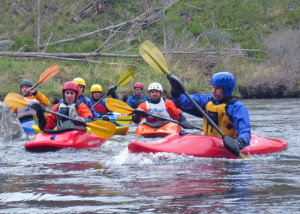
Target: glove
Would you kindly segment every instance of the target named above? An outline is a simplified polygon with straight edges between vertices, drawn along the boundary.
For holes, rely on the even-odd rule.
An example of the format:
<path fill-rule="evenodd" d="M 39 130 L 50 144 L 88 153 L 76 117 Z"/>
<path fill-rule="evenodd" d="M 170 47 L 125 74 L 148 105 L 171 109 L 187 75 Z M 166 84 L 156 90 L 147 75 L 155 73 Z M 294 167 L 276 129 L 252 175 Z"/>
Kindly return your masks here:
<path fill-rule="evenodd" d="M 172 98 L 177 98 L 182 94 L 178 92 L 173 89 L 171 89 L 171 92 Z"/>
<path fill-rule="evenodd" d="M 117 86 L 114 86 L 110 88 L 107 93 L 107 96 L 109 96 L 109 95 L 113 98 L 117 98 L 116 89 L 117 91 Z"/>
<path fill-rule="evenodd" d="M 140 124 L 140 116 L 137 114 L 133 113 L 132 118 L 132 120 L 133 122 L 138 124 L 139 122 Z"/>
<path fill-rule="evenodd" d="M 32 93 L 33 96 L 37 96 L 35 95 L 39 92 L 35 89 Z"/>
<path fill-rule="evenodd" d="M 110 121 L 110 119 L 108 115 L 105 115 L 101 118 L 106 121 Z"/>
<path fill-rule="evenodd" d="M 194 129 L 194 126 L 187 122 L 181 122 L 180 125 L 182 127 L 185 129 Z"/>
<path fill-rule="evenodd" d="M 31 105 L 31 108 L 35 110 L 36 112 L 40 112 L 44 113 L 45 110 L 44 107 L 42 107 L 39 103 L 35 103 Z"/>
<path fill-rule="evenodd" d="M 83 120 L 85 120 L 85 122 L 91 122 L 95 120 L 90 116 L 89 116 Z"/>
<path fill-rule="evenodd" d="M 86 123 L 85 119 L 83 117 L 77 116 L 73 119 L 72 123 L 73 122 L 75 125 L 80 126 L 84 126 Z"/>
<path fill-rule="evenodd" d="M 38 124 L 40 129 L 43 130 L 47 123 L 44 113 L 45 112 L 45 108 L 40 105 L 39 103 L 34 103 L 36 104 L 32 104 L 31 107 L 33 109 L 37 112 L 36 113 L 38 120 Z"/>
<path fill-rule="evenodd" d="M 246 145 L 245 141 L 244 140 L 240 138 L 236 138 L 238 142 L 237 141 L 239 149 L 242 150 Z"/>

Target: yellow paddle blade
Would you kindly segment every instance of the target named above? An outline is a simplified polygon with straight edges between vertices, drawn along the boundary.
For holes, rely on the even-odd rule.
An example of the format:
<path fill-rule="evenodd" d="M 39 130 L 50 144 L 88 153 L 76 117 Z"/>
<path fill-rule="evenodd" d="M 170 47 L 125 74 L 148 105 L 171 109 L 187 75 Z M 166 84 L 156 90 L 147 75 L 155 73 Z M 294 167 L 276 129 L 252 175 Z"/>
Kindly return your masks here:
<path fill-rule="evenodd" d="M 132 67 L 130 67 L 122 74 L 117 83 L 118 87 L 119 85 L 122 86 L 126 84 L 132 79 L 135 74 L 135 68 L 131 66 Z"/>
<path fill-rule="evenodd" d="M 11 108 L 12 107 L 18 109 L 16 108 L 21 108 L 29 105 L 28 104 L 28 103 L 25 98 L 21 95 L 17 93 L 12 92 L 8 94 L 7 95 L 4 100 L 4 104 Z"/>
<path fill-rule="evenodd" d="M 40 76 L 40 78 L 38 84 L 42 83 L 47 80 L 51 78 L 56 75 L 59 71 L 59 67 L 56 65 L 54 65 L 50 67 L 45 70 Z"/>
<path fill-rule="evenodd" d="M 130 106 L 123 102 L 119 100 L 111 98 L 106 98 L 105 103 L 108 109 L 113 112 L 117 112 L 123 114 L 129 114 L 133 113 L 134 109 L 133 110 Z"/>
<path fill-rule="evenodd" d="M 115 119 L 116 123 L 120 124 L 121 125 L 128 125 L 132 123 L 133 122 L 132 119 L 132 115 L 127 115 L 129 116 L 121 116 Z"/>
<path fill-rule="evenodd" d="M 97 120 L 92 122 L 86 123 L 86 126 L 90 128 L 92 132 L 93 133 L 98 136 L 102 138 L 108 139 L 112 137 L 114 134 L 116 129 L 116 125 L 113 123 L 107 121 L 101 120 Z"/>
<path fill-rule="evenodd" d="M 165 74 L 169 74 L 168 67 L 166 60 L 164 56 L 161 52 L 153 43 L 148 40 L 147 40 L 141 44 L 139 48 L 139 50 L 140 54 L 147 63 L 155 70 L 160 73 Z"/>

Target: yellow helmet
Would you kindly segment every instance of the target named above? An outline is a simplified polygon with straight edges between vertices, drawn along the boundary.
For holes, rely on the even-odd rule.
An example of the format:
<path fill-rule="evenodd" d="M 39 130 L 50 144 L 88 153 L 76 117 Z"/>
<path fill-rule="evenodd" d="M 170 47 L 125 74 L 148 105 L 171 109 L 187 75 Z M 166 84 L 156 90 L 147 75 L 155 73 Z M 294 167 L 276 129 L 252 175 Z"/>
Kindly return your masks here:
<path fill-rule="evenodd" d="M 86 87 L 86 83 L 85 83 L 84 79 L 80 78 L 74 78 L 73 81 L 74 82 L 78 84 L 79 85 L 84 85 L 82 86 Z"/>
<path fill-rule="evenodd" d="M 91 86 L 90 90 L 91 94 L 93 92 L 101 92 L 102 94 L 103 91 L 102 86 L 98 84 L 95 84 Z"/>

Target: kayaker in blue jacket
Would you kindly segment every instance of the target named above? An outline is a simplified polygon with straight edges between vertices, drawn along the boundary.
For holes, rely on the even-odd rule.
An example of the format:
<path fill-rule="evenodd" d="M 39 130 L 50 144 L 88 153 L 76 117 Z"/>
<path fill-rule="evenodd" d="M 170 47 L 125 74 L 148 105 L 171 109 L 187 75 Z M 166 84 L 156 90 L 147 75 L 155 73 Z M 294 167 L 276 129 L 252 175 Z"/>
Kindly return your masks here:
<path fill-rule="evenodd" d="M 207 114 L 221 130 L 225 135 L 236 139 L 240 150 L 249 144 L 251 137 L 250 119 L 248 111 L 244 104 L 236 98 L 232 97 L 232 93 L 235 87 L 235 77 L 230 73 L 225 71 L 214 74 L 211 79 L 210 83 L 212 86 L 212 94 L 194 94 L 190 95 L 192 98 Z M 209 124 L 206 118 L 201 115 L 194 106 L 192 102 L 183 94 L 178 93 L 175 87 L 171 89 L 172 100 L 178 108 L 179 108 L 183 111 L 199 117 L 203 117 L 203 124 L 204 134 L 222 138 L 218 131 Z M 171 84 L 172 86 L 172 82 L 169 78 Z"/>
<path fill-rule="evenodd" d="M 142 94 L 143 88 L 143 84 L 139 82 L 138 82 L 134 84 L 134 94 L 127 99 L 126 103 L 131 107 L 135 109 L 143 102 L 148 101 L 148 100 L 147 96 L 143 95 Z"/>

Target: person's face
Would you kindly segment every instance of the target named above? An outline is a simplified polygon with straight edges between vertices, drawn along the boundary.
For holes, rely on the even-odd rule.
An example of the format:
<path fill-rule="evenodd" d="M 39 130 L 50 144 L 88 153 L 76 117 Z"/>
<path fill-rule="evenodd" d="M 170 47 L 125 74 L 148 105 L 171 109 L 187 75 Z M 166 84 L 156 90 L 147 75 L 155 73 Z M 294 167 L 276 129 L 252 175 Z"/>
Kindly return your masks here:
<path fill-rule="evenodd" d="M 150 99 L 154 101 L 158 101 L 161 97 L 162 93 L 161 91 L 154 89 L 152 90 L 150 90 L 149 95 L 150 95 Z"/>
<path fill-rule="evenodd" d="M 224 88 L 220 86 L 213 85 L 212 87 L 212 91 L 213 97 L 216 101 L 221 101 L 224 97 Z"/>
<path fill-rule="evenodd" d="M 137 96 L 140 96 L 142 92 L 142 89 L 140 88 L 134 88 L 134 91 Z"/>
<path fill-rule="evenodd" d="M 80 88 L 79 93 L 79 97 L 82 93 L 83 95 L 84 87 L 83 85 L 79 85 L 79 90 Z"/>
<path fill-rule="evenodd" d="M 23 95 L 28 91 L 30 91 L 31 86 L 21 86 L 21 92 Z M 29 95 L 31 95 L 31 93 L 26 94 Z"/>
<path fill-rule="evenodd" d="M 100 92 L 92 92 L 92 97 L 97 100 L 101 98 L 102 93 Z"/>
<path fill-rule="evenodd" d="M 64 93 L 64 98 L 67 104 L 71 104 L 75 102 L 76 96 L 76 92 L 73 90 L 65 90 Z"/>

